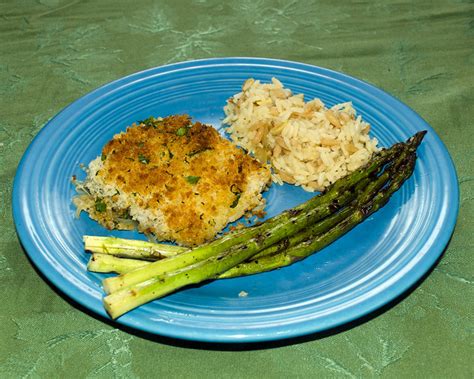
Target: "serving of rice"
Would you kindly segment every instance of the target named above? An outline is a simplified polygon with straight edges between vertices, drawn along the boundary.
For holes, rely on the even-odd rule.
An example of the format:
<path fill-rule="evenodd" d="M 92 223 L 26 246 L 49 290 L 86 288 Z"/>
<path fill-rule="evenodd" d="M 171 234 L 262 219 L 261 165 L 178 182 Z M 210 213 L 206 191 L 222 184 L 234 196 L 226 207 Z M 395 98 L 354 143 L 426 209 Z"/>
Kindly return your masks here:
<path fill-rule="evenodd" d="M 271 83 L 265 84 L 251 78 L 242 85 L 242 91 L 229 99 L 224 109 L 226 116 L 223 122 L 228 125 L 227 131 L 235 143 L 253 154 L 262 163 L 270 163 L 272 167 L 272 178 L 274 182 L 281 184 L 285 182 L 301 186 L 308 191 L 321 191 L 330 184 L 367 163 L 374 152 L 378 151 L 376 139 L 369 136 L 370 125 L 362 120 L 356 113 L 350 102 L 340 103 L 328 109 L 320 99 L 314 99 L 305 103 L 303 94 L 292 95 L 291 90 L 284 88 L 279 79 L 273 78 Z"/>

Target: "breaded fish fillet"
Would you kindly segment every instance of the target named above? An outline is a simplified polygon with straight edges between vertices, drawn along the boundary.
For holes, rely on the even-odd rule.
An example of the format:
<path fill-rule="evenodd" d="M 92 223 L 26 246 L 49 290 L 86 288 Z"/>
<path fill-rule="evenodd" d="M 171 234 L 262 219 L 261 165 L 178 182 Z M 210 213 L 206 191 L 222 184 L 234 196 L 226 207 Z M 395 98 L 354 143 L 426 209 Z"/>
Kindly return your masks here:
<path fill-rule="evenodd" d="M 73 200 L 79 211 L 84 210 L 93 218 L 109 229 L 130 229 L 136 226 L 140 231 L 154 235 L 161 240 L 170 240 L 185 245 L 195 245 L 210 240 L 230 222 L 235 221 L 247 212 L 258 207 L 263 208 L 264 202 L 261 193 L 270 181 L 270 170 L 224 138 L 212 127 L 197 122 L 193 124 L 188 116 L 182 115 L 155 119 L 151 118 L 130 127 L 124 132 L 116 135 L 104 147 L 101 155 L 89 164 L 85 181 L 76 183 L 77 190 L 82 193 Z"/>

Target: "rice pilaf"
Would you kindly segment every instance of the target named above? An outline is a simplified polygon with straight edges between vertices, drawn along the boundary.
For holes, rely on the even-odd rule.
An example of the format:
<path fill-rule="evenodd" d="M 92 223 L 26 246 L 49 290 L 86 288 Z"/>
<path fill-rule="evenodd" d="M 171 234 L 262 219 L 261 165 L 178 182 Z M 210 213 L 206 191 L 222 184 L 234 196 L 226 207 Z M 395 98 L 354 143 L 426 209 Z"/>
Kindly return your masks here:
<path fill-rule="evenodd" d="M 226 116 L 223 122 L 230 126 L 226 129 L 236 144 L 251 152 L 262 163 L 270 163 L 273 169 L 272 180 L 280 185 L 284 182 L 301 186 L 308 191 L 322 191 L 330 184 L 367 163 L 374 152 L 378 151 L 376 138 L 369 137 L 370 125 L 362 120 L 361 115 L 357 116 L 351 102 L 337 104 L 330 108 L 326 107 L 320 99 L 314 99 L 305 103 L 303 94 L 293 95 L 291 90 L 285 88 L 278 79 L 273 78 L 271 83 L 265 84 L 251 78 L 242 85 L 242 91 L 229 99 L 224 109 Z"/>

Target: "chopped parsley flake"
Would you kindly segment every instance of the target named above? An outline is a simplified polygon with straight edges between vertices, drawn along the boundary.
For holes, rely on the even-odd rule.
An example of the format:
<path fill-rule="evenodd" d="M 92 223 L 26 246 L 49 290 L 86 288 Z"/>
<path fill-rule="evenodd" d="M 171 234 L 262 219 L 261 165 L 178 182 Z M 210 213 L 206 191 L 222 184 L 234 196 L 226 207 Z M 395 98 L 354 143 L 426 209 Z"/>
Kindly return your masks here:
<path fill-rule="evenodd" d="M 103 199 L 97 199 L 95 202 L 95 210 L 100 213 L 104 213 L 102 212 L 106 211 L 107 206 L 106 205 L 102 200 Z"/>
<path fill-rule="evenodd" d="M 139 124 L 144 124 L 146 126 L 155 126 L 154 123 L 155 120 L 154 117 L 151 116 L 149 117 L 144 120 L 139 121 L 138 120 Z"/>
<path fill-rule="evenodd" d="M 187 176 L 186 179 L 187 182 L 191 184 L 197 184 L 200 179 L 200 177 L 198 176 Z"/>
<path fill-rule="evenodd" d="M 181 128 L 177 129 L 176 134 L 178 136 L 183 136 L 187 134 L 188 130 L 188 128 L 186 127 L 179 127 Z"/>
<path fill-rule="evenodd" d="M 144 120 L 138 121 L 139 124 L 142 125 L 149 127 L 157 128 L 159 126 L 163 124 L 163 120 L 161 117 L 155 118 L 152 116 L 151 116 Z"/>
<path fill-rule="evenodd" d="M 235 208 L 237 206 L 241 196 L 241 193 L 235 193 L 236 196 L 234 200 L 230 206 L 230 208 Z"/>
<path fill-rule="evenodd" d="M 142 154 L 139 154 L 138 157 L 139 162 L 143 163 L 144 164 L 148 164 L 150 161 L 151 160 Z"/>

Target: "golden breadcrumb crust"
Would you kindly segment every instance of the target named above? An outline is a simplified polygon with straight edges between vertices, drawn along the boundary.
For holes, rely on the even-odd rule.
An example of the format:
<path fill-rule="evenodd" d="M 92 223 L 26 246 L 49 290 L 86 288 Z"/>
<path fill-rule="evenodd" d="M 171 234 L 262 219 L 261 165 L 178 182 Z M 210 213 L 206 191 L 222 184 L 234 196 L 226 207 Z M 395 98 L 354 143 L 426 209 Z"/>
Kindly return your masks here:
<path fill-rule="evenodd" d="M 269 169 L 224 138 L 220 136 L 217 130 L 200 122 L 192 123 L 188 115 L 181 115 L 158 119 L 150 119 L 130 127 L 124 132 L 117 135 L 104 146 L 102 153 L 102 167 L 96 173 L 105 184 L 112 185 L 117 189 L 117 194 L 129 196 L 137 206 L 145 211 L 159 212 L 165 220 L 157 221 L 161 225 L 151 226 L 142 231 L 155 234 L 158 238 L 175 241 L 188 245 L 199 244 L 212 238 L 230 221 L 234 221 L 247 211 L 262 203 L 260 193 L 266 186 L 271 178 Z"/>

